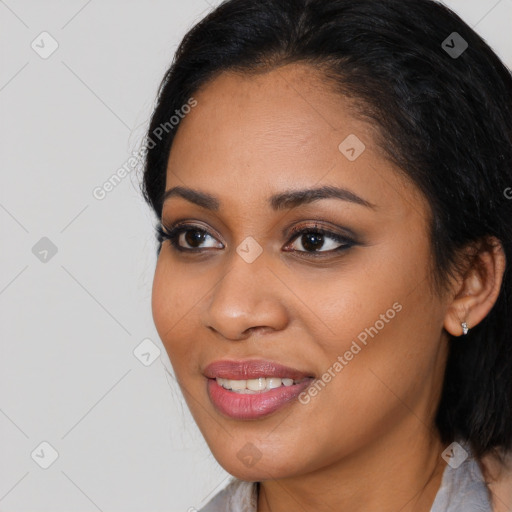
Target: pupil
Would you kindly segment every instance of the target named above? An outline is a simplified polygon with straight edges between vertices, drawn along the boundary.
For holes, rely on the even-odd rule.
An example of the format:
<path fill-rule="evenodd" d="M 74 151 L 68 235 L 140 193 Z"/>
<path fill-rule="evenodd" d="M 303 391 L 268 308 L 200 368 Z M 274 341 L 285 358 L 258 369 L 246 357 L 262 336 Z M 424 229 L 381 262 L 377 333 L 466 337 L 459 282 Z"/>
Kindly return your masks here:
<path fill-rule="evenodd" d="M 188 244 L 193 247 L 197 247 L 196 246 L 195 244 L 199 245 L 203 242 L 206 235 L 207 234 L 199 231 L 187 231 L 185 235 L 185 239 Z"/>
<path fill-rule="evenodd" d="M 321 248 L 324 242 L 324 235 L 315 233 L 311 233 L 309 234 L 303 235 L 302 240 L 302 244 L 305 249 L 309 251 L 309 250 L 313 251 L 317 249 Z"/>

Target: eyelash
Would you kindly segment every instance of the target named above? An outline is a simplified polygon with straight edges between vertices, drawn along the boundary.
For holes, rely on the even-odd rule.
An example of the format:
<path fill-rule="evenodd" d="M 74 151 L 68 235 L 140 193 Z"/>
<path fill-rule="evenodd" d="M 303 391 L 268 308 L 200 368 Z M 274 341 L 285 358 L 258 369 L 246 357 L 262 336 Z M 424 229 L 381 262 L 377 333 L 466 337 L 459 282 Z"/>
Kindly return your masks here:
<path fill-rule="evenodd" d="M 309 234 L 322 235 L 332 239 L 337 243 L 341 243 L 340 247 L 327 251 L 304 251 L 292 249 L 290 252 L 295 252 L 308 257 L 324 257 L 345 251 L 356 245 L 356 242 L 346 236 L 335 233 L 322 228 L 316 225 L 313 227 L 306 227 L 300 226 L 292 230 L 290 241 L 285 245 L 288 246 L 302 235 Z M 157 240 L 161 245 L 164 240 L 169 240 L 174 250 L 184 253 L 202 253 L 205 249 L 198 248 L 184 248 L 179 245 L 179 236 L 183 233 L 190 231 L 196 231 L 207 235 L 215 239 L 209 232 L 197 226 L 189 224 L 178 224 L 165 230 L 163 225 L 159 224 L 156 228 L 157 234 Z"/>

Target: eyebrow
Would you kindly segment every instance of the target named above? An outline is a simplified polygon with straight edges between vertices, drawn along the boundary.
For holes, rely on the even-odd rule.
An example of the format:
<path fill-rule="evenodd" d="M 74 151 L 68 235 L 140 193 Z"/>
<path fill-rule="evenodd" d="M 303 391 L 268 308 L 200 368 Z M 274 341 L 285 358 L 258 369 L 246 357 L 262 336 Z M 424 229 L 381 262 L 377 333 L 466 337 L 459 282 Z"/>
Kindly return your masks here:
<path fill-rule="evenodd" d="M 301 190 L 291 190 L 271 196 L 268 200 L 270 207 L 276 211 L 295 207 L 324 199 L 329 199 L 333 198 L 364 206 L 373 209 L 377 206 L 364 199 L 347 189 L 331 186 L 323 186 L 318 188 L 305 189 Z M 167 190 L 164 194 L 162 204 L 172 197 L 180 197 L 205 209 L 216 211 L 220 209 L 221 201 L 213 195 L 207 193 L 185 187 L 178 186 Z"/>

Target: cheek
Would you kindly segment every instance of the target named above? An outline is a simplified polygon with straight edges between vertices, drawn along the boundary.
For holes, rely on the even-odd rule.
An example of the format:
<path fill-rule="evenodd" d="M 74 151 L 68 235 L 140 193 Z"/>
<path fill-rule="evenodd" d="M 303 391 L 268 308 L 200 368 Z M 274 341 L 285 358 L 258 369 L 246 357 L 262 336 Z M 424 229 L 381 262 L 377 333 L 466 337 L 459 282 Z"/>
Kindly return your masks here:
<path fill-rule="evenodd" d="M 385 389 L 387 385 L 401 396 L 408 396 L 414 401 L 414 394 L 421 394 L 421 382 L 439 378 L 437 367 L 442 368 L 440 353 L 442 326 L 444 314 L 441 302 L 430 294 L 428 242 L 417 236 L 412 244 L 409 236 L 403 244 L 386 244 L 364 253 L 370 255 L 356 258 L 357 264 L 347 266 L 338 277 L 323 281 L 321 286 L 312 289 L 296 283 L 297 294 L 303 297 L 309 297 L 308 303 L 312 304 L 318 314 L 307 327 L 314 337 L 319 350 L 311 360 L 321 361 L 321 372 L 331 371 L 324 378 L 337 383 L 328 385 L 336 395 L 328 398 L 336 400 L 340 397 L 348 403 L 370 406 L 374 403 L 386 404 L 386 392 L 391 400 L 394 395 Z M 336 379 L 328 375 L 336 374 Z"/>
<path fill-rule="evenodd" d="M 397 325 L 401 325 L 405 303 L 411 302 L 412 297 L 407 295 L 410 290 L 409 270 L 405 262 L 398 262 L 376 251 L 369 250 L 360 252 L 345 265 L 328 275 L 323 276 L 315 282 L 295 278 L 292 287 L 297 296 L 302 297 L 303 307 L 298 314 L 304 323 L 304 328 L 313 338 L 317 347 L 334 362 L 338 354 L 342 355 L 351 348 L 354 341 L 358 341 L 361 346 L 369 345 L 369 340 L 386 337 L 394 326 L 393 336 L 397 335 Z M 388 268 L 384 268 L 383 261 L 387 261 Z M 400 275 L 398 269 L 392 266 L 400 267 Z"/>
<path fill-rule="evenodd" d="M 194 306 L 201 296 L 196 297 L 197 286 L 190 286 L 183 272 L 175 271 L 166 259 L 166 255 L 162 252 L 158 259 L 153 280 L 152 297 L 152 313 L 155 326 L 175 371 L 179 374 L 184 361 L 191 361 L 195 358 L 186 358 L 187 354 L 190 355 L 196 344 L 186 342 L 186 340 L 193 340 L 195 335 L 191 326 L 193 325 Z"/>

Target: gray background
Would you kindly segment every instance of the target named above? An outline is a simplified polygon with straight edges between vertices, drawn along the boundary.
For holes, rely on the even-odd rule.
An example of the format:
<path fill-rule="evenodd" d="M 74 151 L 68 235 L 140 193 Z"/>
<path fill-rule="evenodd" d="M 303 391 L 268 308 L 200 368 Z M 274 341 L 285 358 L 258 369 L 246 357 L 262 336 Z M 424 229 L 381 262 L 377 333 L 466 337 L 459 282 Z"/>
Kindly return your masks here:
<path fill-rule="evenodd" d="M 92 192 L 126 163 L 142 139 L 159 82 L 180 39 L 188 29 L 214 6 L 212 0 L 154 0 L 148 1 L 92 0 L 0 1 L 0 159 L 1 163 L 0 218 L 2 249 L 0 253 L 0 461 L 0 511 L 30 511 L 190 511 L 200 507 L 226 483 L 227 473 L 216 463 L 193 422 L 171 373 L 170 364 L 153 325 L 150 307 L 152 278 L 156 259 L 152 215 L 139 195 L 137 170 L 133 170 L 100 201 Z M 512 0 L 454 0 L 446 2 L 485 38 L 510 67 L 512 63 Z M 59 455 L 47 469 L 40 467 L 52 463 L 52 450 L 41 442 L 49 443 Z M 139 352 L 146 354 L 138 359 L 133 351 L 146 339 Z M 46 55 L 58 43 L 55 53 Z"/>

